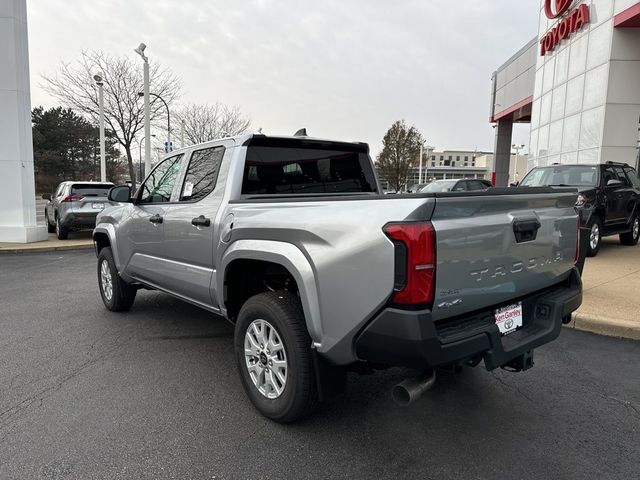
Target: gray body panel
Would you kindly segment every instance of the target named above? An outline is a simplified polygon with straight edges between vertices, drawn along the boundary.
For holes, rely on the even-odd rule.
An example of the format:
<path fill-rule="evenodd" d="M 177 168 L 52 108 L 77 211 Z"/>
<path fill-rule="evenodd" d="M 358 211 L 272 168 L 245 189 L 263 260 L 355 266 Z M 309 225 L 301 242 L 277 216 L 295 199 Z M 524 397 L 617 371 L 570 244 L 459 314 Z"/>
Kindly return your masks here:
<path fill-rule="evenodd" d="M 119 271 L 125 281 L 138 281 L 226 316 L 224 291 L 226 269 L 237 259 L 253 259 L 277 263 L 285 267 L 296 280 L 309 332 L 317 351 L 334 364 L 347 364 L 357 360 L 353 340 L 372 317 L 390 301 L 394 286 L 394 245 L 382 231 L 387 222 L 432 221 L 437 235 L 438 261 L 434 315 L 443 318 L 511 301 L 515 298 L 550 286 L 567 277 L 573 266 L 577 233 L 575 212 L 572 207 L 576 194 L 563 192 L 525 195 L 493 195 L 489 192 L 461 197 L 424 195 L 390 196 L 375 194 L 293 199 L 243 199 L 241 192 L 246 147 L 242 146 L 248 136 L 186 148 L 181 181 L 192 150 L 224 144 L 226 149 L 215 190 L 200 202 L 140 206 L 132 204 L 106 209 L 100 216 L 95 232 L 108 234 Z M 516 244 L 513 232 L 513 220 L 536 218 L 541 224 L 537 238 L 526 244 Z M 512 274 L 513 264 L 530 262 L 532 258 L 554 259 Z M 211 226 L 204 228 L 191 225 L 191 219 L 201 215 L 211 219 Z M 151 225 L 147 219 L 159 211 L 166 221 L 160 225 Z M 463 302 L 451 307 L 438 309 L 436 305 L 459 297 Z M 488 269 L 492 274 L 482 274 L 480 281 L 471 273 Z"/>

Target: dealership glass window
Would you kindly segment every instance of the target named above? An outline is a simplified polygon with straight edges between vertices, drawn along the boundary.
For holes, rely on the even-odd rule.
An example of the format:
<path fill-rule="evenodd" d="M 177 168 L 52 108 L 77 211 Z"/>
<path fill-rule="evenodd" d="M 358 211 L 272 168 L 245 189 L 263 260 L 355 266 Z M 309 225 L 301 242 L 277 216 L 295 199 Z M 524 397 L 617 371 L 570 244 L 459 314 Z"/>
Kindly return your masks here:
<path fill-rule="evenodd" d="M 550 120 L 551 109 L 552 93 L 551 91 L 543 96 L 541 102 L 540 117 L 539 121 L 540 125 L 548 124 Z"/>
<path fill-rule="evenodd" d="M 556 56 L 555 79 L 554 84 L 556 87 L 567 81 L 568 74 L 569 52 L 569 46 L 565 46 L 563 49 L 558 52 Z"/>
<path fill-rule="evenodd" d="M 584 109 L 592 108 L 603 104 L 606 102 L 607 84 L 609 69 L 608 64 L 604 64 L 599 67 L 589 71 L 585 74 L 584 97 Z"/>
<path fill-rule="evenodd" d="M 544 69 L 543 86 L 543 93 L 547 92 L 553 88 L 555 61 L 556 61 L 555 57 L 551 57 L 546 61 Z"/>
<path fill-rule="evenodd" d="M 584 93 L 584 75 L 581 75 L 569 81 L 567 85 L 566 100 L 565 115 L 570 115 L 578 112 L 582 109 L 582 105 Z"/>
<path fill-rule="evenodd" d="M 534 90 L 534 99 L 539 99 L 542 93 L 542 83 L 544 68 L 541 68 L 536 71 L 535 77 Z"/>
<path fill-rule="evenodd" d="M 534 158 L 537 156 L 538 134 L 538 129 L 532 129 L 531 132 L 529 146 L 530 157 Z"/>
<path fill-rule="evenodd" d="M 578 162 L 578 152 L 571 152 L 567 153 L 563 153 L 560 158 L 560 163 L 563 164 L 574 164 Z"/>
<path fill-rule="evenodd" d="M 608 22 L 590 31 L 588 44 L 587 65 L 587 69 L 590 69 L 607 62 L 610 57 L 611 45 L 611 23 Z"/>
<path fill-rule="evenodd" d="M 548 146 L 549 126 L 545 125 L 539 129 L 538 137 L 537 154 L 538 158 L 546 157 L 548 154 Z"/>
<path fill-rule="evenodd" d="M 551 110 L 551 120 L 557 120 L 563 117 L 565 108 L 566 92 L 566 84 L 557 87 L 553 90 L 553 94 Z"/>
<path fill-rule="evenodd" d="M 548 151 L 549 155 L 559 154 L 561 151 L 563 121 L 559 120 L 551 124 L 549 128 L 549 140 Z"/>
<path fill-rule="evenodd" d="M 566 118 L 564 122 L 563 135 L 562 152 L 569 152 L 574 151 L 578 149 L 578 145 L 580 132 L 580 114 L 579 114 Z"/>
<path fill-rule="evenodd" d="M 581 150 L 578 154 L 578 163 L 591 164 L 595 164 L 599 163 L 600 152 L 600 148 L 593 148 L 591 149 Z"/>
<path fill-rule="evenodd" d="M 605 21 L 610 19 L 613 15 L 613 8 L 614 0 L 599 0 L 591 5 L 590 14 L 590 22 L 592 26 L 597 25 Z M 630 4 L 635 2 L 629 2 Z"/>
<path fill-rule="evenodd" d="M 604 119 L 604 107 L 600 107 L 583 112 L 580 133 L 580 149 L 590 148 L 599 146 L 600 144 L 602 134 Z"/>
<path fill-rule="evenodd" d="M 572 78 L 584 72 L 585 70 L 587 51 L 587 43 L 588 37 L 585 35 L 573 41 L 570 46 L 569 73 L 569 78 Z"/>

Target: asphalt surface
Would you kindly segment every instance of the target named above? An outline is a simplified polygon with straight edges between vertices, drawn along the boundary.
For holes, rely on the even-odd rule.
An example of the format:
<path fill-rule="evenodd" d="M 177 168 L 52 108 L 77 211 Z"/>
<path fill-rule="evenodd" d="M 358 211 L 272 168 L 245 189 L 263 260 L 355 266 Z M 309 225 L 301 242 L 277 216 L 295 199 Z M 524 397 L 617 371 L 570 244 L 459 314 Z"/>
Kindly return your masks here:
<path fill-rule="evenodd" d="M 141 292 L 129 314 L 114 314 L 103 309 L 97 289 L 93 252 L 0 255 L 0 479 L 238 478 L 245 479 L 277 478 L 564 479 L 640 479 L 640 343 L 565 329 L 559 340 L 536 351 L 536 366 L 526 373 L 486 372 L 483 368 L 469 369 L 458 375 L 441 375 L 434 389 L 412 406 L 404 409 L 393 405 L 389 389 L 411 372 L 393 369 L 366 376 L 350 374 L 347 392 L 328 402 L 315 416 L 297 425 L 281 426 L 260 417 L 246 398 L 235 369 L 231 326 L 221 319 L 157 292 Z"/>

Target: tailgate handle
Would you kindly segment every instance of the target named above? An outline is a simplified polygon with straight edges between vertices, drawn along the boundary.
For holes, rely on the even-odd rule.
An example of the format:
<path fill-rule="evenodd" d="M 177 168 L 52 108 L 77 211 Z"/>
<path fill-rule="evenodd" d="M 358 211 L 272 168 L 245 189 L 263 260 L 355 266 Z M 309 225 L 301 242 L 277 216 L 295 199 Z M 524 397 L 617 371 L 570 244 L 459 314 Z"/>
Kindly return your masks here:
<path fill-rule="evenodd" d="M 536 239 L 537 233 L 541 226 L 541 223 L 536 219 L 524 219 L 514 221 L 513 229 L 517 243 L 532 241 Z"/>

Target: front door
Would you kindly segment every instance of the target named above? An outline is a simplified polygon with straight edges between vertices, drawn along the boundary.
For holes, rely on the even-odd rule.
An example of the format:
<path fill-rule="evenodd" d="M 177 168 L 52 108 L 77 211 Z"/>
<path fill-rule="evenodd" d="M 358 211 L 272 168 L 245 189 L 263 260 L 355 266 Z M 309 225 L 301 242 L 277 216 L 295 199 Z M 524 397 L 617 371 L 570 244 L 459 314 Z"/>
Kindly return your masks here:
<path fill-rule="evenodd" d="M 192 153 L 184 179 L 179 190 L 178 201 L 170 205 L 165 215 L 165 239 L 164 246 L 168 260 L 167 267 L 171 272 L 170 290 L 193 301 L 209 306 L 217 307 L 218 303 L 212 291 L 211 283 L 215 273 L 215 252 L 216 216 L 221 205 L 225 181 L 218 178 L 225 151 L 224 145 L 196 150 Z"/>
<path fill-rule="evenodd" d="M 620 180 L 613 166 L 606 166 L 603 170 L 602 185 L 605 193 L 606 211 L 604 222 L 607 227 L 615 227 L 619 224 L 625 222 L 626 219 L 624 195 L 624 184 L 619 184 L 611 185 L 610 182 Z"/>
<path fill-rule="evenodd" d="M 164 233 L 164 223 L 167 207 L 174 197 L 177 183 L 183 159 L 183 153 L 166 159 L 155 168 L 140 188 L 135 202 L 131 207 L 128 218 L 122 222 L 119 237 L 123 239 L 127 246 L 125 252 L 126 272 L 131 276 L 144 282 L 160 286 L 166 283 L 166 274 L 163 266 L 165 254 L 163 247 Z"/>

